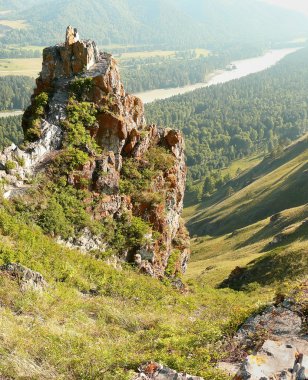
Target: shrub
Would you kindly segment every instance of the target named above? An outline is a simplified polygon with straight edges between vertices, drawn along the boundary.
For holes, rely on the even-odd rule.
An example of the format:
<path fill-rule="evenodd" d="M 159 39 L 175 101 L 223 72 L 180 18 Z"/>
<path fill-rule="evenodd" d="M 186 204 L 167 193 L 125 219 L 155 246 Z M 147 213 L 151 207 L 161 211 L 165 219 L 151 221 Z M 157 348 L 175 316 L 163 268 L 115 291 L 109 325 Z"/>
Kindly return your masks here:
<path fill-rule="evenodd" d="M 180 259 L 181 253 L 178 249 L 176 249 L 171 252 L 171 253 L 168 260 L 167 266 L 165 270 L 165 274 L 170 277 L 172 277 L 176 275 L 178 271 L 177 265 L 178 265 Z"/>
<path fill-rule="evenodd" d="M 24 167 L 25 163 L 25 159 L 22 157 L 16 156 L 18 157 L 15 157 L 16 160 L 19 166 Z"/>
<path fill-rule="evenodd" d="M 59 204 L 55 198 L 51 198 L 48 203 L 47 209 L 43 210 L 39 218 L 38 223 L 41 226 L 45 233 L 52 235 L 56 235 L 61 236 L 65 239 L 73 235 L 74 230 L 68 221 L 65 213 L 62 206 Z"/>
<path fill-rule="evenodd" d="M 120 192 L 126 194 L 130 194 L 138 200 L 144 199 L 147 203 L 156 204 L 164 202 L 164 193 L 155 193 L 151 196 L 153 181 L 162 173 L 169 170 L 174 164 L 174 156 L 163 147 L 152 147 L 146 154 L 143 161 L 130 158 L 124 160 L 121 173 Z"/>
<path fill-rule="evenodd" d="M 96 120 L 96 109 L 94 103 L 84 102 L 80 103 L 71 98 L 67 107 L 67 114 L 68 118 L 62 124 L 63 127 L 66 133 L 65 134 L 63 143 L 64 147 L 78 147 L 92 154 L 99 154 L 101 151 L 96 142 L 90 135 L 90 129 L 95 126 Z"/>
<path fill-rule="evenodd" d="M 41 120 L 45 113 L 45 109 L 48 103 L 48 94 L 45 92 L 43 92 L 38 95 L 37 95 L 33 101 L 30 112 L 31 114 L 25 134 L 25 140 L 28 141 L 35 141 L 41 137 Z"/>
<path fill-rule="evenodd" d="M 175 159 L 171 152 L 167 150 L 163 147 L 156 146 L 149 149 L 145 156 L 145 159 L 148 160 L 150 166 L 153 170 L 158 171 L 166 171 L 170 169 L 174 165 Z"/>
<path fill-rule="evenodd" d="M 8 160 L 5 164 L 5 169 L 7 173 L 11 170 L 12 170 L 16 168 L 16 163 L 14 161 Z"/>
<path fill-rule="evenodd" d="M 139 217 L 132 216 L 128 214 L 124 214 L 117 222 L 114 238 L 112 243 L 115 248 L 121 251 L 128 249 L 136 249 L 144 245 L 147 241 L 147 235 L 151 233 L 152 230 L 150 225 Z"/>
<path fill-rule="evenodd" d="M 86 99 L 89 94 L 89 93 L 93 87 L 93 78 L 87 77 L 85 78 L 77 78 L 70 83 L 70 87 L 69 89 L 71 93 L 75 96 L 77 100 L 81 101 Z"/>
<path fill-rule="evenodd" d="M 58 174 L 62 175 L 64 174 L 68 174 L 75 170 L 80 170 L 89 160 L 88 154 L 84 152 L 79 149 L 73 147 L 69 147 L 58 156 L 57 157 L 54 161 L 54 167 L 58 170 Z"/>

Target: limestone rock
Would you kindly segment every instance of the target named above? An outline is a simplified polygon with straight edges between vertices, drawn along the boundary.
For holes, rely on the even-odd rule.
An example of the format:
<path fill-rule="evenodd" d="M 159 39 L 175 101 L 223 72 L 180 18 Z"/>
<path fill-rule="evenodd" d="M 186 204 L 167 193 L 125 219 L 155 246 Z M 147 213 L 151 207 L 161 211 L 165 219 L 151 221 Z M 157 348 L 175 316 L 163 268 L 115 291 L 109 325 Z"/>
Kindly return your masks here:
<path fill-rule="evenodd" d="M 22 291 L 32 290 L 39 291 L 44 290 L 47 286 L 46 282 L 41 274 L 23 266 L 19 264 L 14 263 L 10 263 L 4 265 L 0 267 L 0 271 L 8 274 L 14 278 L 16 278 L 18 281 Z"/>
<path fill-rule="evenodd" d="M 183 373 L 179 373 L 176 371 L 155 362 L 151 362 L 143 365 L 139 368 L 139 374 L 134 377 L 133 380 L 175 380 L 173 379 L 182 380 L 203 380 L 203 378 Z"/>
<path fill-rule="evenodd" d="M 4 189 L 4 197 L 8 198 L 23 188 L 27 188 L 25 183 L 30 177 L 34 175 L 39 166 L 47 159 L 49 154 L 60 147 L 62 138 L 62 132 L 59 126 L 51 124 L 46 120 L 43 120 L 42 127 L 41 138 L 35 142 L 29 144 L 26 150 L 22 150 L 14 144 L 4 150 L 0 155 L 0 161 L 1 165 L 0 170 L 0 179 L 5 180 Z M 14 169 L 11 169 L 9 173 L 7 172 L 6 167 L 8 163 L 13 163 Z"/>
<path fill-rule="evenodd" d="M 263 313 L 252 317 L 248 319 L 240 329 L 236 335 L 236 339 L 246 344 L 253 344 L 253 341 L 251 341 L 256 334 L 261 330 L 266 334 L 270 336 L 296 336 L 300 334 L 303 325 L 301 317 L 297 313 L 285 308 L 282 306 L 272 306 L 267 308 Z"/>
<path fill-rule="evenodd" d="M 96 236 L 87 228 L 85 228 L 82 233 L 78 236 L 73 238 L 69 238 L 68 240 L 64 240 L 60 238 L 56 239 L 58 243 L 64 245 L 69 248 L 76 249 L 80 250 L 82 252 L 101 251 L 101 252 L 105 251 L 106 247 L 105 243 L 97 236 Z"/>

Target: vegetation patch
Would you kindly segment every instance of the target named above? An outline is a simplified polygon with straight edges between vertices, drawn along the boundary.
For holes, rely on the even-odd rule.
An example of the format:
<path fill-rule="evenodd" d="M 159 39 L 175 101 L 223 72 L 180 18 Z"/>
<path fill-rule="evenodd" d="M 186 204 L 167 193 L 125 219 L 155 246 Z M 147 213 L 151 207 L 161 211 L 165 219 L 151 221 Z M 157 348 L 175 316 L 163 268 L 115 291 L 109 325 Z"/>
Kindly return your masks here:
<path fill-rule="evenodd" d="M 78 101 L 85 101 L 93 87 L 93 78 L 89 77 L 84 77 L 86 78 L 77 78 L 72 81 L 71 80 L 69 91 L 75 96 Z"/>
<path fill-rule="evenodd" d="M 42 233 L 40 228 L 31 223 L 22 221 L 20 212 L 13 209 L 6 201 L 0 208 L 0 265 L 9 262 L 18 262 L 42 274 L 50 286 L 43 293 L 21 292 L 17 282 L 6 276 L 0 276 L 0 299 L 2 307 L 0 323 L 7 327 L 0 343 L 1 356 L 0 371 L 3 376 L 18 378 L 20 373 L 29 378 L 33 377 L 33 366 L 23 364 L 35 363 L 35 376 L 43 377 L 50 373 L 65 378 L 86 378 L 99 379 L 102 375 L 109 380 L 129 380 L 142 362 L 154 359 L 178 370 L 202 376 L 207 380 L 225 380 L 226 376 L 215 369 L 215 363 L 226 354 L 221 350 L 219 342 L 234 331 L 254 309 L 255 296 L 228 290 L 215 290 L 207 286 L 201 281 L 189 283 L 190 293 L 180 294 L 170 286 L 146 276 L 140 276 L 128 268 L 118 271 L 89 255 L 57 245 L 54 241 Z M 132 220 L 131 241 L 134 245 L 144 231 L 138 220 Z"/>
<path fill-rule="evenodd" d="M 26 114 L 32 114 L 26 122 L 27 125 L 25 129 L 25 141 L 31 142 L 35 141 L 41 137 L 41 131 L 42 119 L 45 113 L 46 107 L 48 103 L 48 95 L 45 91 L 36 96 L 30 107 L 26 112 Z"/>
<path fill-rule="evenodd" d="M 148 202 L 154 204 L 163 202 L 163 195 L 153 192 L 154 180 L 156 178 L 160 175 L 162 176 L 171 169 L 174 164 L 174 158 L 164 147 L 154 147 L 149 149 L 142 160 L 138 160 L 131 158 L 124 159 L 121 173 L 120 188 L 121 193 L 131 195 L 135 201 L 148 200 Z"/>

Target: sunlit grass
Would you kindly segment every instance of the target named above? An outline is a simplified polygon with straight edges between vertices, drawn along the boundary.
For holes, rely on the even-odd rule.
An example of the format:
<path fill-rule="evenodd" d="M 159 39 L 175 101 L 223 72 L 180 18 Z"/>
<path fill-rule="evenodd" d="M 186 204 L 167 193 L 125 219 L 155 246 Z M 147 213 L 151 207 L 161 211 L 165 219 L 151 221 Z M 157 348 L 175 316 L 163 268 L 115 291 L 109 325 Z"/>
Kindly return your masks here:
<path fill-rule="evenodd" d="M 0 76 L 13 75 L 23 75 L 36 78 L 41 69 L 41 58 L 22 58 L 20 59 L 0 59 Z"/>
<path fill-rule="evenodd" d="M 29 27 L 28 23 L 24 20 L 2 20 L 4 19 L 0 20 L 0 25 L 1 25 L 9 27 L 13 29 L 27 29 Z"/>

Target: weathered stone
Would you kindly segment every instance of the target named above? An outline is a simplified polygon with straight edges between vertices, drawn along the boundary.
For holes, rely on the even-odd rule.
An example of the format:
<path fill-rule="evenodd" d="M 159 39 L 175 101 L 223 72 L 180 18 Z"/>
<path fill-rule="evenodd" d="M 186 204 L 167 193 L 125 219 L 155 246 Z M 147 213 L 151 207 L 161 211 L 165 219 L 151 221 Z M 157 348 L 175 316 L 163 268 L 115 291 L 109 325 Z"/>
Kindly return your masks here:
<path fill-rule="evenodd" d="M 90 160 L 66 175 L 68 183 L 78 189 L 88 189 L 90 194 L 87 200 L 87 210 L 95 220 L 101 221 L 105 218 L 117 218 L 127 212 L 152 224 L 154 230 L 160 233 L 160 237 L 124 255 L 126 259 L 133 262 L 134 255 L 141 254 L 140 271 L 158 277 L 164 276 L 170 255 L 176 248 L 180 253 L 176 267 L 176 272 L 185 272 L 189 255 L 189 238 L 181 218 L 185 188 L 186 172 L 184 157 L 184 142 L 181 132 L 160 128 L 154 125 L 146 126 L 143 103 L 139 98 L 125 93 L 116 62 L 111 55 L 97 51 L 95 42 L 87 40 L 79 40 L 77 33 L 72 27 L 67 27 L 65 43 L 44 49 L 42 70 L 38 79 L 31 106 L 26 110 L 23 119 L 23 126 L 25 133 L 32 127 L 35 110 L 35 96 L 44 91 L 48 93 L 48 102 L 41 120 L 40 136 L 25 152 L 13 146 L 0 157 L 0 177 L 6 180 L 5 196 L 9 197 L 20 193 L 25 187 L 27 178 L 34 175 L 56 156 L 58 150 L 62 148 L 62 122 L 66 117 L 66 108 L 69 100 L 70 84 L 76 78 L 92 78 L 93 85 L 86 95 L 86 100 L 94 103 L 97 110 L 97 122 L 90 128 L 90 134 L 101 149 L 101 156 L 87 150 Z M 141 162 L 151 147 L 164 146 L 173 158 L 173 167 L 161 171 L 151 181 L 151 187 L 141 200 L 132 200 L 131 196 L 120 194 L 120 184 L 123 159 L 129 158 Z M 82 246 L 85 250 L 92 249 L 91 238 L 88 236 L 80 242 L 68 241 L 73 246 Z M 17 167 L 7 172 L 6 163 L 12 159 Z M 151 202 L 151 192 L 155 193 L 159 202 Z M 24 162 L 23 168 L 19 163 L 21 156 Z"/>
<path fill-rule="evenodd" d="M 72 26 L 68 26 L 66 30 L 66 40 L 65 42 L 66 46 L 69 46 L 75 43 L 75 31 L 73 27 Z"/>
<path fill-rule="evenodd" d="M 60 238 L 56 239 L 58 243 L 64 245 L 69 248 L 76 249 L 80 250 L 82 252 L 101 251 L 101 252 L 105 251 L 106 247 L 106 245 L 101 239 L 101 238 L 95 235 L 87 228 L 85 228 L 79 236 L 72 238 L 67 239 L 69 240 L 64 240 Z"/>
<path fill-rule="evenodd" d="M 237 333 L 234 339 L 234 344 L 244 351 L 248 349 L 254 353 L 247 356 L 240 369 L 234 379 L 239 380 L 283 379 L 290 379 L 295 380 L 304 379 L 308 379 L 308 336 L 304 334 L 307 329 L 307 322 L 304 317 L 305 306 L 308 301 L 307 294 L 308 288 L 308 284 L 304 282 L 300 289 L 301 296 L 297 296 L 285 300 L 277 306 L 272 306 L 266 309 L 263 313 L 253 316 L 247 320 Z"/>
<path fill-rule="evenodd" d="M 4 265 L 0 267 L 0 271 L 8 274 L 17 280 L 19 284 L 22 291 L 32 290 L 39 291 L 44 290 L 47 286 L 46 282 L 41 274 L 23 266 L 19 264 L 14 263 L 10 263 Z"/>
<path fill-rule="evenodd" d="M 180 373 L 176 371 L 155 362 L 151 362 L 143 365 L 139 368 L 139 374 L 134 377 L 133 380 L 176 380 L 174 379 L 181 380 L 203 380 L 203 378 L 197 376 L 193 376 L 185 373 Z"/>
<path fill-rule="evenodd" d="M 114 153 L 111 151 L 100 159 L 96 161 L 96 167 L 93 179 L 93 187 L 95 191 L 107 194 L 114 194 L 118 193 L 119 189 L 119 185 L 120 175 L 118 171 L 116 170 Z"/>
<path fill-rule="evenodd" d="M 22 188 L 29 188 L 25 182 L 29 178 L 35 174 L 35 173 L 52 152 L 56 150 L 61 146 L 62 132 L 59 126 L 51 124 L 48 121 L 44 120 L 42 126 L 41 138 L 37 141 L 29 144 L 26 150 L 22 150 L 14 144 L 4 150 L 0 155 L 0 161 L 4 169 L 7 162 L 13 162 L 15 167 L 13 176 L 8 174 L 5 170 L 0 170 L 0 179 L 6 180 L 3 187 L 4 191 L 4 197 L 9 198 Z"/>

